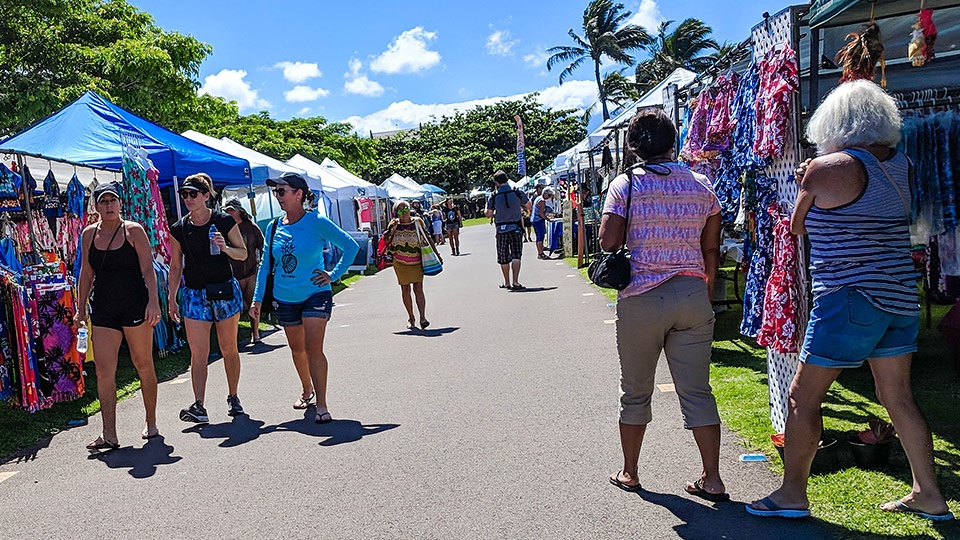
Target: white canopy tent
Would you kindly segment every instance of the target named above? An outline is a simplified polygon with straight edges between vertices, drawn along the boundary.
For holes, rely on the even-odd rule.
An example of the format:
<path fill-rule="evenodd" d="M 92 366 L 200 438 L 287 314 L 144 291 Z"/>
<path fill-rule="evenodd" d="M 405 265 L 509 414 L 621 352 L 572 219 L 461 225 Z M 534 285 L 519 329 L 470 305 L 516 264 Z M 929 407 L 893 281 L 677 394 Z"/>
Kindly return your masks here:
<path fill-rule="evenodd" d="M 635 102 L 625 107 L 616 115 L 605 121 L 595 130 L 576 145 L 558 155 L 554 161 L 552 179 L 565 176 L 576 170 L 577 164 L 585 158 L 586 152 L 603 142 L 610 133 L 617 129 L 623 129 L 623 125 L 640 109 L 653 106 L 663 105 L 663 92 L 669 84 L 676 84 L 681 87 L 695 79 L 696 74 L 683 68 L 678 68 L 669 75 Z"/>
<path fill-rule="evenodd" d="M 380 187 L 386 190 L 390 197 L 394 199 L 423 199 L 428 198 L 431 194 L 429 191 L 422 188 L 413 180 L 395 173 L 381 183 Z"/>
<path fill-rule="evenodd" d="M 318 212 L 334 221 L 346 231 L 356 230 L 356 226 L 352 219 L 344 223 L 334 211 L 336 209 L 333 201 L 339 198 L 339 190 L 334 186 L 328 186 L 321 174 L 288 164 L 244 146 L 226 137 L 218 139 L 191 130 L 183 133 L 183 136 L 231 155 L 245 159 L 251 164 L 251 183 L 249 187 L 240 186 L 228 187 L 223 190 L 223 201 L 233 197 L 248 200 L 249 208 L 259 223 L 284 214 L 276 200 L 264 184 L 268 178 L 276 178 L 286 172 L 293 172 L 302 176 L 307 182 L 309 188 L 320 196 L 323 203 L 318 205 Z"/>
<path fill-rule="evenodd" d="M 387 198 L 387 194 L 377 186 L 356 176 L 341 166 L 334 160 L 326 158 L 319 164 L 297 153 L 286 164 L 301 168 L 313 174 L 322 176 L 326 185 L 337 188 L 337 195 L 334 202 L 335 206 L 330 212 L 344 216 L 353 215 L 355 223 L 354 231 L 364 223 L 371 223 L 371 229 L 374 234 L 379 234 L 380 226 L 373 227 L 373 223 L 379 223 L 381 213 L 377 199 Z M 354 198 L 369 198 L 374 200 L 374 222 L 362 222 L 357 215 L 357 209 L 354 205 Z"/>

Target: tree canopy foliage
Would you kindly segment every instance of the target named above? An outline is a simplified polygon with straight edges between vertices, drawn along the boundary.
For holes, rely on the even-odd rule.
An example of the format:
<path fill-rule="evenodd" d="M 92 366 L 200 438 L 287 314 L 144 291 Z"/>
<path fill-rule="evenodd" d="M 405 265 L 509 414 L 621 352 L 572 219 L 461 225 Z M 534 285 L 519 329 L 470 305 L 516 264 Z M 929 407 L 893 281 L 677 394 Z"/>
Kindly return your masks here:
<path fill-rule="evenodd" d="M 577 143 L 586 135 L 585 123 L 574 110 L 552 110 L 542 107 L 535 94 L 518 101 L 504 101 L 443 117 L 433 123 L 425 124 L 417 131 L 404 132 L 389 138 L 375 140 L 379 159 L 371 166 L 360 169 L 364 177 L 379 180 L 396 173 L 413 179 L 421 183 L 426 182 L 437 185 L 451 193 L 467 191 L 490 180 L 496 170 L 501 169 L 516 176 L 516 129 L 514 115 L 520 116 L 524 125 L 527 171 L 535 171 L 548 167 L 556 155 Z"/>
<path fill-rule="evenodd" d="M 182 131 L 198 120 L 202 122 L 235 112 L 237 108 L 218 98 L 197 95 L 199 69 L 202 62 L 213 49 L 194 37 L 166 31 L 155 25 L 152 16 L 121 0 L 24 0 L 16 2 L 0 2 L 0 132 L 15 132 L 53 112 L 80 96 L 85 90 L 94 90 L 121 106 L 173 130 Z"/>
<path fill-rule="evenodd" d="M 663 21 L 659 27 L 656 38 L 650 48 L 651 57 L 639 63 L 636 68 L 636 81 L 639 93 L 642 94 L 655 86 L 675 70 L 681 67 L 697 73 L 704 71 L 716 62 L 716 58 L 708 53 L 720 50 L 720 46 L 711 36 L 712 28 L 700 20 L 693 18 L 688 18 L 668 32 L 674 21 Z"/>

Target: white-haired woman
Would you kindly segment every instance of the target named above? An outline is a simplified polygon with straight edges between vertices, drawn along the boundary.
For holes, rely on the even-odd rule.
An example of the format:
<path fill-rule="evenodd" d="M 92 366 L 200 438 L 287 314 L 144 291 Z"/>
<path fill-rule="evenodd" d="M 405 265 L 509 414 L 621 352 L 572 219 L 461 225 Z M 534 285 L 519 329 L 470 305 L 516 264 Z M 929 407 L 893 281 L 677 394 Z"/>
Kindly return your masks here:
<path fill-rule="evenodd" d="M 890 415 L 911 466 L 914 487 L 906 497 L 880 505 L 883 511 L 911 513 L 930 520 L 953 519 L 939 488 L 934 469 L 932 436 L 911 392 L 910 373 L 912 354 L 916 351 L 919 320 L 917 273 L 911 260 L 909 231 L 911 162 L 895 148 L 900 139 L 900 116 L 894 100 L 873 82 L 858 81 L 842 84 L 831 92 L 816 111 L 807 128 L 807 138 L 818 147 L 820 155 L 797 171 L 801 184 L 791 224 L 793 233 L 809 235 L 814 303 L 800 355 L 800 364 L 791 386 L 786 432 L 783 486 L 766 497 L 747 506 L 747 512 L 758 516 L 805 517 L 810 514 L 806 489 L 810 468 L 822 431 L 820 408 L 825 394 L 842 369 L 858 367 L 868 360 L 875 381 L 877 396 Z"/>
<path fill-rule="evenodd" d="M 549 257 L 544 254 L 544 240 L 546 236 L 546 227 L 549 222 L 553 220 L 555 212 L 554 203 L 554 193 L 552 188 L 544 188 L 540 196 L 534 200 L 532 222 L 535 233 L 537 252 L 538 250 L 538 259 L 548 259 Z"/>

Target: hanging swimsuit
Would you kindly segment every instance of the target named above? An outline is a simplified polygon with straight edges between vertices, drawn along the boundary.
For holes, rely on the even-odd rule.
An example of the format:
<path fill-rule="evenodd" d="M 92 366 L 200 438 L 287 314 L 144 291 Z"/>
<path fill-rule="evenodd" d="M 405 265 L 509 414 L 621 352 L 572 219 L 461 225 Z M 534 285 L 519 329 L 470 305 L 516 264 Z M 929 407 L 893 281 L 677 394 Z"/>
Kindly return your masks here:
<path fill-rule="evenodd" d="M 144 322 L 148 298 L 147 288 L 141 272 L 138 255 L 133 245 L 129 242 L 124 225 L 120 223 L 124 230 L 124 242 L 119 248 L 102 250 L 96 247 L 95 241 L 91 241 L 88 257 L 91 266 L 95 272 L 93 287 L 94 294 L 91 304 L 92 309 L 91 318 L 92 325 L 120 330 L 124 327 L 138 326 Z M 109 248 L 119 229 L 113 235 L 108 243 Z"/>

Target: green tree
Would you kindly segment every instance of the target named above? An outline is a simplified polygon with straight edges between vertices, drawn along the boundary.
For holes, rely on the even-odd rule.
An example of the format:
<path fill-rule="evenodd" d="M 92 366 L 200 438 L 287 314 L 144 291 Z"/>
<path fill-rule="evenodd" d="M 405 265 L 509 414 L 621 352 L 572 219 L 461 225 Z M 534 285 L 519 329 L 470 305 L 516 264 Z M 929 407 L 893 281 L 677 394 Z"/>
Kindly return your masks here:
<path fill-rule="evenodd" d="M 609 73 L 604 78 L 603 83 L 607 96 L 607 101 L 621 107 L 636 100 L 639 96 L 636 85 L 633 80 L 623 75 L 623 68 L 621 70 Z M 585 122 L 589 123 L 589 120 L 593 115 L 600 102 L 599 100 L 588 107 L 584 112 L 582 116 Z"/>
<path fill-rule="evenodd" d="M 632 14 L 628 11 L 623 11 L 623 4 L 615 4 L 610 0 L 592 0 L 584 11 L 582 24 L 583 36 L 579 36 L 571 29 L 567 32 L 575 44 L 551 47 L 547 52 L 551 54 L 547 62 L 548 71 L 558 64 L 568 64 L 558 78 L 561 85 L 584 62 L 588 59 L 592 60 L 599 98 L 604 120 L 609 119 L 608 102 L 608 91 L 604 84 L 600 69 L 603 58 L 607 58 L 618 64 L 634 65 L 635 60 L 629 51 L 642 50 L 652 41 L 651 37 L 642 27 L 630 24 L 621 26 Z"/>
<path fill-rule="evenodd" d="M 236 115 L 236 107 L 220 99 L 196 96 L 201 62 L 213 51 L 211 47 L 193 37 L 163 30 L 155 25 L 152 16 L 121 0 L 22 0 L 15 2 L 0 2 L 0 134 L 15 132 L 53 112 L 80 96 L 85 90 L 94 90 L 121 106 L 176 131 L 187 130 L 200 114 L 203 121 Z"/>
<path fill-rule="evenodd" d="M 674 21 L 664 21 L 660 26 L 653 44 L 649 48 L 652 57 L 639 63 L 636 68 L 636 80 L 638 93 L 643 94 L 652 88 L 678 68 L 684 68 L 697 73 L 704 71 L 714 63 L 714 58 L 708 53 L 721 49 L 716 41 L 711 38 L 712 28 L 698 19 L 688 18 L 683 21 L 671 31 L 667 31 Z"/>
<path fill-rule="evenodd" d="M 417 131 L 404 132 L 389 138 L 376 140 L 377 161 L 370 167 L 361 170 L 365 178 L 378 181 L 396 173 L 412 178 L 420 183 L 427 182 L 437 185 L 450 193 L 465 192 L 476 186 L 485 184 L 496 170 L 516 171 L 516 127 L 513 116 L 519 114 L 524 124 L 527 166 L 528 171 L 537 171 L 548 166 L 557 154 L 575 144 L 586 135 L 585 122 L 575 114 L 575 110 L 551 110 L 541 106 L 535 94 L 518 101 L 508 101 L 482 106 L 425 124 Z"/>

